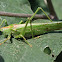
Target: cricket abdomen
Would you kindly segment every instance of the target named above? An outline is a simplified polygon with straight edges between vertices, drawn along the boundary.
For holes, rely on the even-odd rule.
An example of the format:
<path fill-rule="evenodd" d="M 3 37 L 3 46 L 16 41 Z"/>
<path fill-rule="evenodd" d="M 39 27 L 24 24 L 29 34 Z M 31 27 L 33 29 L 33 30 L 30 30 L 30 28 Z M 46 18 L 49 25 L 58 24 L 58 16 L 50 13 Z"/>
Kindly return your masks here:
<path fill-rule="evenodd" d="M 32 24 L 32 28 L 34 36 L 37 35 L 38 35 L 50 32 L 51 31 L 58 30 L 62 29 L 62 22 L 53 22 L 49 23 L 41 23 L 34 25 L 36 24 Z M 31 36 L 31 31 L 29 25 L 26 30 L 25 36 L 27 37 Z M 28 28 L 29 28 L 29 29 L 28 30 Z"/>

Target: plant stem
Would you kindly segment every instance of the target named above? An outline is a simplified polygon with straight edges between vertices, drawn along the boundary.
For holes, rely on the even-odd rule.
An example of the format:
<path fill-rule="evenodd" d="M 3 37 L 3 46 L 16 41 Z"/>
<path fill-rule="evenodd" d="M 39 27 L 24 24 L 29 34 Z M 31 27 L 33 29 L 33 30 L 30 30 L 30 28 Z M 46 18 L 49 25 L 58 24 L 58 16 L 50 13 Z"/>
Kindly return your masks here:
<path fill-rule="evenodd" d="M 16 17 L 25 18 L 30 17 L 34 14 L 25 14 L 15 13 L 5 12 L 1 12 L 0 10 L 0 16 L 5 16 L 12 17 Z M 48 19 L 47 16 L 43 15 L 39 15 L 37 13 L 34 17 L 34 19 Z M 48 16 L 52 19 L 50 15 Z"/>

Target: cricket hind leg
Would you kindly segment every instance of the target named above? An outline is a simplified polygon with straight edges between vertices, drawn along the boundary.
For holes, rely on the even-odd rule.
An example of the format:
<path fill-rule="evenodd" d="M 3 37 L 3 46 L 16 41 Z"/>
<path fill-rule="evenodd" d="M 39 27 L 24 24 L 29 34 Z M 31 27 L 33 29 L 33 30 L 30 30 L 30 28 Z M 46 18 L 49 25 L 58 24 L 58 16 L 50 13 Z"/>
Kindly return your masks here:
<path fill-rule="evenodd" d="M 41 7 L 38 7 L 34 14 L 29 18 L 30 23 L 31 21 L 35 16 L 39 10 L 43 11 L 43 12 L 50 21 L 52 22 L 52 21 L 48 15 L 46 13 Z"/>
<path fill-rule="evenodd" d="M 11 38 L 10 34 L 1 44 L 0 42 L 0 46 L 1 45 Z"/>
<path fill-rule="evenodd" d="M 33 34 L 32 25 L 30 21 L 30 19 L 29 17 L 28 17 L 24 28 L 22 32 L 22 35 L 25 35 L 25 32 L 28 24 L 30 22 L 31 34 L 32 34 L 32 39 L 34 37 Z"/>
<path fill-rule="evenodd" d="M 22 34 L 25 35 L 26 28 L 29 22 L 30 22 L 31 29 L 32 37 L 34 37 L 33 34 L 32 26 L 31 22 L 32 20 L 35 16 L 39 10 L 43 11 L 44 13 L 51 22 L 52 22 L 52 21 L 48 15 L 46 13 L 41 7 L 38 7 L 34 14 L 29 18 L 27 19 L 26 24 L 23 30 Z"/>
<path fill-rule="evenodd" d="M 5 21 L 5 26 L 8 26 L 8 24 L 6 20 L 7 19 L 3 19 L 2 23 L 0 24 L 0 28 Z"/>

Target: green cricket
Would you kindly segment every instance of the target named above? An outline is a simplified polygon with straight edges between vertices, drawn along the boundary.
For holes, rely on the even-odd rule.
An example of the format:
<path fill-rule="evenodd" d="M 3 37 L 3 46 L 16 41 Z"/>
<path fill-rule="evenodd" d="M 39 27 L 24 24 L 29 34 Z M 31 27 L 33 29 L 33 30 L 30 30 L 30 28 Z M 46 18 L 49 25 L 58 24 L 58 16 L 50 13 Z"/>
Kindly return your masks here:
<path fill-rule="evenodd" d="M 25 24 L 21 24 L 22 22 L 19 24 L 12 24 L 8 26 L 6 25 L 8 25 L 6 20 L 4 19 L 1 24 L 0 27 L 1 27 L 4 22 L 5 22 L 6 27 L 4 27 L 0 28 L 1 33 L 2 31 L 4 35 L 7 35 L 7 38 L 1 43 L 0 44 L 0 45 L 4 43 L 11 38 L 11 34 L 14 38 L 23 38 L 26 43 L 31 47 L 33 46 L 29 43 L 27 41 L 25 37 L 32 37 L 30 36 L 35 37 L 33 36 L 42 34 L 47 33 L 54 30 L 58 30 L 62 28 L 62 22 L 52 22 L 52 21 L 49 17 L 41 7 L 38 7 L 34 14 L 29 18 L 27 18 L 27 20 Z M 32 23 L 31 25 L 31 22 L 34 17 L 39 10 L 42 10 L 47 17 L 51 22 L 49 23 Z"/>

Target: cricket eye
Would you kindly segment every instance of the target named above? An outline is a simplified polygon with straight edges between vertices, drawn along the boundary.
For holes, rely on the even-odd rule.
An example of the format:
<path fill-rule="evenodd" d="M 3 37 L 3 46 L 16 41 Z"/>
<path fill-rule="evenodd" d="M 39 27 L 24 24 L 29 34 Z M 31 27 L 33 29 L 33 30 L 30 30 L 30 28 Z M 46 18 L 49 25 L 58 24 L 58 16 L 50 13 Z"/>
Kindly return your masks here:
<path fill-rule="evenodd" d="M 4 32 L 0 31 L 0 35 L 4 34 L 2 33 Z"/>

